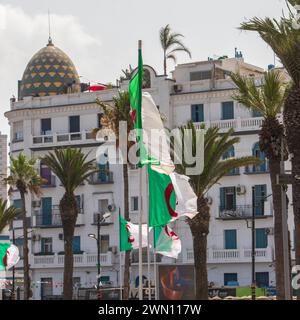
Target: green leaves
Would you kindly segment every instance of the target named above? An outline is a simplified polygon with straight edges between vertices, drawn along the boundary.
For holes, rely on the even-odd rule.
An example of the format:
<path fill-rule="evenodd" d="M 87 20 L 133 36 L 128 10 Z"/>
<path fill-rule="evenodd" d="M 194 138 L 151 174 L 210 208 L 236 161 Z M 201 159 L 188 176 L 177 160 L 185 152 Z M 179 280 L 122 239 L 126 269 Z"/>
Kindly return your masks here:
<path fill-rule="evenodd" d="M 7 201 L 0 198 L 0 234 L 8 224 L 10 224 L 13 219 L 19 214 L 19 210 L 17 209 L 13 206 L 7 207 Z"/>
<path fill-rule="evenodd" d="M 85 155 L 80 149 L 70 148 L 63 149 L 57 148 L 52 152 L 48 153 L 45 157 L 42 158 L 43 163 L 49 167 L 52 171 L 59 179 L 68 194 L 72 194 L 77 187 L 82 183 L 93 173 L 99 171 L 96 167 L 94 159 L 92 160 L 87 160 L 88 154 Z"/>
<path fill-rule="evenodd" d="M 270 117 L 275 118 L 278 113 L 280 113 L 282 107 L 284 102 L 285 94 L 285 90 L 286 84 L 284 83 L 282 74 L 278 71 L 274 70 L 269 72 L 265 73 L 263 80 L 260 86 L 255 83 L 255 79 L 233 73 L 230 75 L 231 79 L 238 88 L 238 92 L 233 95 L 232 98 L 243 105 L 248 108 L 259 112 L 266 118 Z"/>

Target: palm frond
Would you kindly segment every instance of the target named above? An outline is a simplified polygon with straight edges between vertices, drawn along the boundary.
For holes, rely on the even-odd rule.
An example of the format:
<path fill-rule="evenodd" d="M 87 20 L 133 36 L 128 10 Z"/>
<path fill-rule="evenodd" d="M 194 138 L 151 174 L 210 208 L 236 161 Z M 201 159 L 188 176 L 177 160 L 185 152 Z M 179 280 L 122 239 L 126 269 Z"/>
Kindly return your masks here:
<path fill-rule="evenodd" d="M 13 206 L 7 207 L 7 201 L 0 198 L 0 233 L 3 231 L 6 226 L 10 224 L 13 219 L 19 214 L 19 210 L 17 209 Z"/>

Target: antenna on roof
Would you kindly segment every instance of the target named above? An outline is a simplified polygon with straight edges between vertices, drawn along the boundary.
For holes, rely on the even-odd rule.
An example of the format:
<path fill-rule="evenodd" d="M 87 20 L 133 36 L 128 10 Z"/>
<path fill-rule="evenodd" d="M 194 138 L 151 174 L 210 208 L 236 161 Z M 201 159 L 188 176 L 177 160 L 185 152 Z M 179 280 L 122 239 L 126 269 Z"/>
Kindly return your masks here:
<path fill-rule="evenodd" d="M 50 15 L 50 11 L 48 8 L 48 35 L 49 33 L 48 41 L 48 45 L 54 45 L 52 44 L 51 31 L 51 26 Z"/>

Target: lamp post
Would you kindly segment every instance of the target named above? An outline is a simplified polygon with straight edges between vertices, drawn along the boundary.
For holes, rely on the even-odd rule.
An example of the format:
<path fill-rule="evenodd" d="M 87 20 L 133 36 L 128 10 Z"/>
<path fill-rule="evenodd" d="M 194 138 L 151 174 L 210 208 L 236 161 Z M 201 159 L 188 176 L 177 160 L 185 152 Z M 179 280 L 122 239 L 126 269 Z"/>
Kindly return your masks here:
<path fill-rule="evenodd" d="M 252 275 L 251 292 L 252 300 L 255 300 L 256 298 L 256 283 L 255 264 L 255 257 L 256 253 L 255 250 L 255 188 L 256 187 L 252 186 L 252 222 L 251 226 L 252 242 Z"/>
<path fill-rule="evenodd" d="M 100 247 L 100 240 L 101 242 L 100 235 L 100 231 L 101 223 L 102 223 L 108 218 L 109 218 L 111 214 L 109 213 L 104 213 L 101 217 L 99 213 L 97 216 L 97 235 L 93 234 L 88 234 L 88 238 L 89 237 L 96 240 L 97 244 L 97 292 L 99 292 L 100 286 L 100 276 L 101 272 L 100 261 L 100 252 L 101 248 Z"/>

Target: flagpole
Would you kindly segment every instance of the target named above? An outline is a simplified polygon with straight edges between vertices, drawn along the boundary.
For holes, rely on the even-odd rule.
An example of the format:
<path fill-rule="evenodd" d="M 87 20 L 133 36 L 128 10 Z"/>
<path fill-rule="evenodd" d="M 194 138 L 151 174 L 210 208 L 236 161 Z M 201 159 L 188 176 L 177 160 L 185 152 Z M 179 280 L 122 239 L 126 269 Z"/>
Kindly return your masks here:
<path fill-rule="evenodd" d="M 142 167 L 140 167 L 139 170 L 139 182 L 140 202 L 140 206 L 139 225 L 139 300 L 143 300 L 143 279 L 142 260 L 142 231 L 143 213 L 143 204 L 142 191 L 141 189 L 143 180 L 142 177 L 143 172 L 142 171 Z M 142 50 L 142 42 L 140 39 L 138 42 L 138 51 Z M 140 151 L 140 156 L 141 154 L 141 149 Z M 142 88 L 139 89 L 142 90 Z M 141 161 L 141 156 L 140 159 Z"/>
<path fill-rule="evenodd" d="M 151 272 L 150 267 L 150 240 L 149 223 L 149 204 L 147 203 L 148 212 L 147 223 L 147 264 L 148 282 L 148 289 L 149 293 L 148 295 L 148 299 L 151 300 L 151 285 L 150 276 Z M 148 190 L 147 185 L 148 187 L 147 174 L 147 170 L 145 174 L 146 176 L 146 194 L 148 194 Z"/>
<path fill-rule="evenodd" d="M 120 207 L 119 210 L 119 260 L 120 266 L 119 270 L 120 274 L 119 278 L 120 284 L 120 299 L 121 301 L 123 297 L 122 296 L 122 286 L 123 288 L 122 284 L 123 280 L 122 273 L 122 259 L 121 242 L 121 234 L 120 217 Z"/>
<path fill-rule="evenodd" d="M 157 283 L 157 272 L 156 257 L 156 252 L 153 244 L 154 261 L 154 280 L 155 296 L 155 300 L 158 300 Z M 154 241 L 153 242 L 154 244 Z"/>

